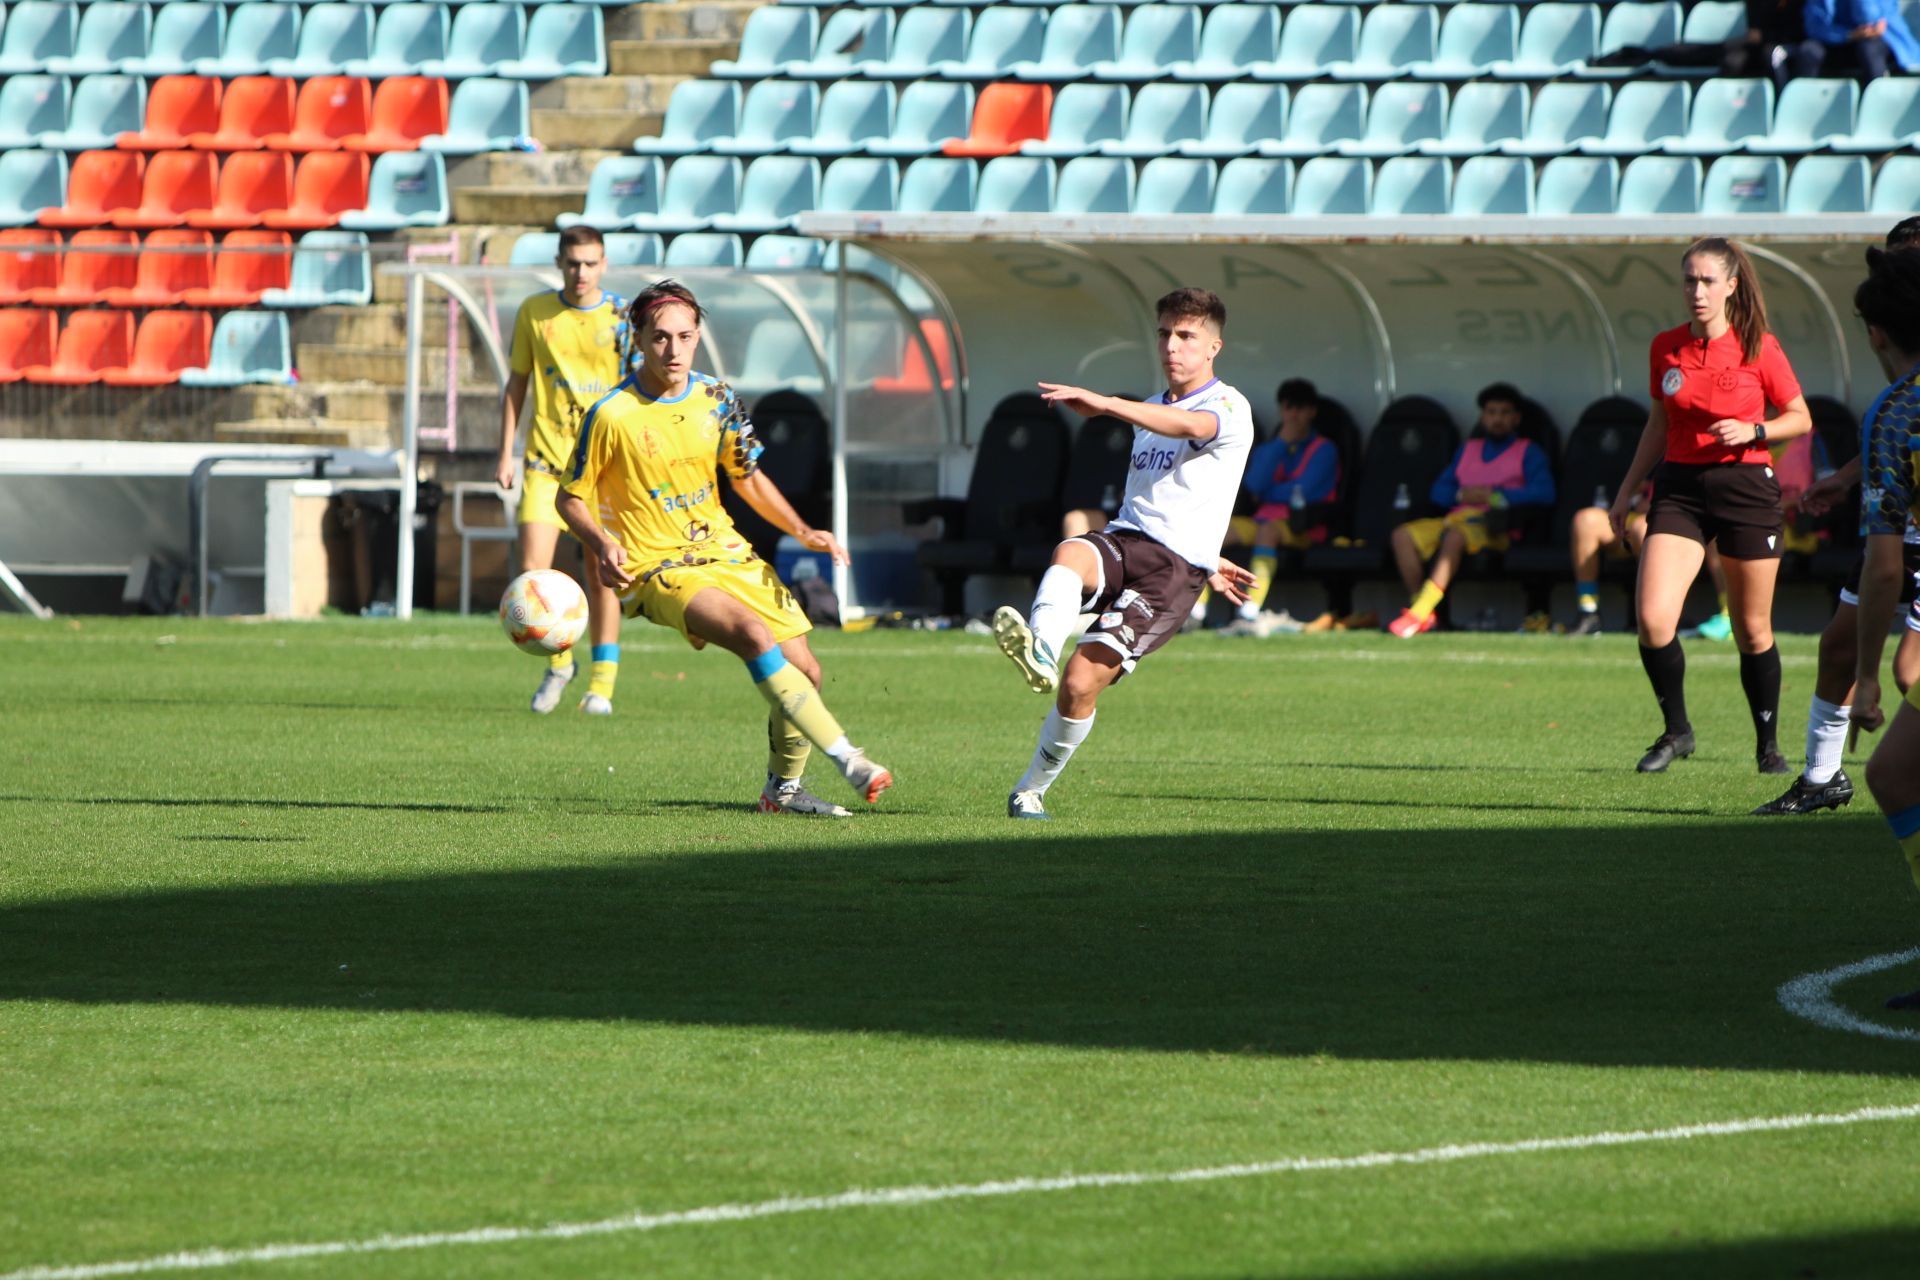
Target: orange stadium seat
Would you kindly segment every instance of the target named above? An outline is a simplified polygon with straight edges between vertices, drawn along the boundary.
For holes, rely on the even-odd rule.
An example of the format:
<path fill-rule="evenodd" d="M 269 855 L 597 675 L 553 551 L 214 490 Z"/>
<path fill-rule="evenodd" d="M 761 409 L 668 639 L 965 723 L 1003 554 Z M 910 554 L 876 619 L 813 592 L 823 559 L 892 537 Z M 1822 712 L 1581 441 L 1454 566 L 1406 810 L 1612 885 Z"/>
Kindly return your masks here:
<path fill-rule="evenodd" d="M 320 76 L 307 81 L 301 88 L 296 101 L 293 124 L 289 131 L 265 134 L 264 145 L 270 149 L 305 152 L 338 150 L 345 136 L 367 132 L 371 108 L 371 89 L 367 79 L 347 76 Z"/>
<path fill-rule="evenodd" d="M 113 212 L 134 207 L 140 203 L 145 158 L 141 153 L 99 150 L 84 152 L 73 161 L 69 174 L 66 205 L 42 210 L 36 218 L 40 226 L 68 228 L 102 226 L 109 223 Z"/>
<path fill-rule="evenodd" d="M 226 235 L 214 259 L 209 287 L 187 290 L 181 299 L 187 306 L 214 308 L 246 307 L 257 303 L 267 289 L 286 289 L 290 283 L 292 235 L 285 231 L 242 230 Z M 287 251 L 279 253 L 238 251 L 274 246 Z"/>
<path fill-rule="evenodd" d="M 58 246 L 61 241 L 59 232 L 35 228 L 13 228 L 0 231 L 0 304 L 16 304 L 28 301 L 31 290 L 38 288 L 51 288 L 58 282 L 59 255 L 53 252 L 8 250 L 8 246 Z"/>
<path fill-rule="evenodd" d="M 265 227 L 284 229 L 313 229 L 336 226 L 343 212 L 365 208 L 367 202 L 371 163 L 364 153 L 318 152 L 303 157 L 295 172 L 293 196 L 286 210 L 264 214 L 261 221 Z"/>
<path fill-rule="evenodd" d="M 401 76 L 383 80 L 373 95 L 370 124 L 366 132 L 348 135 L 341 143 L 347 150 L 367 152 L 410 151 L 419 149 L 421 138 L 447 132 L 449 105 L 447 81 L 436 78 Z"/>
<path fill-rule="evenodd" d="M 207 367 L 211 354 L 212 319 L 204 311 L 159 310 L 149 312 L 141 321 L 134 339 L 131 358 L 123 367 L 106 367 L 101 370 L 100 380 L 110 386 L 158 386 L 178 383 L 182 369 Z"/>
<path fill-rule="evenodd" d="M 210 280 L 212 235 L 208 231 L 181 229 L 157 230 L 147 237 L 137 260 L 135 283 L 130 287 L 105 289 L 101 296 L 108 306 L 150 308 L 177 305 L 188 288 L 204 288 Z M 176 251 L 196 247 L 203 252 Z"/>
<path fill-rule="evenodd" d="M 188 213 L 212 208 L 217 185 L 218 167 L 215 156 L 206 152 L 176 150 L 157 152 L 150 158 L 144 175 L 142 200 L 136 208 L 115 211 L 111 217 L 112 226 L 149 229 L 186 225 Z"/>
<path fill-rule="evenodd" d="M 109 253 L 84 251 L 86 246 L 112 246 L 132 250 L 140 240 L 133 231 L 90 229 L 75 233 L 60 256 L 57 282 L 52 286 L 30 289 L 28 299 L 33 305 L 44 307 L 81 307 L 94 305 L 107 289 L 131 287 L 136 280 L 137 255 L 129 252 Z"/>
<path fill-rule="evenodd" d="M 155 80 L 148 93 L 144 128 L 139 131 L 119 134 L 114 142 L 117 148 L 152 151 L 186 148 L 191 134 L 216 129 L 219 121 L 222 85 L 218 79 L 187 75 L 165 75 Z"/>
<path fill-rule="evenodd" d="M 218 189 L 211 208 L 189 212 L 185 220 L 189 226 L 201 228 L 232 229 L 258 226 L 264 213 L 286 209 L 292 197 L 294 162 L 289 152 L 248 151 L 228 155 L 220 169 Z"/>
<path fill-rule="evenodd" d="M 1047 136 L 1054 92 L 1050 85 L 1005 83 L 988 84 L 980 93 L 976 103 L 969 137 L 949 140 L 942 145 L 944 155 L 960 157 L 989 157 L 1015 154 L 1023 141 L 1043 139 Z"/>
<path fill-rule="evenodd" d="M 199 132 L 189 135 L 187 145 L 194 149 L 226 152 L 256 150 L 265 147 L 265 135 L 285 132 L 293 128 L 296 87 L 292 80 L 263 76 L 245 76 L 234 79 L 226 86 L 217 123 L 212 132 Z"/>
<path fill-rule="evenodd" d="M 128 311 L 87 310 L 74 313 L 60 332 L 49 363 L 23 366 L 22 374 L 27 382 L 63 385 L 86 385 L 99 382 L 104 369 L 125 367 L 131 352 L 134 330 L 133 315 Z"/>
<path fill-rule="evenodd" d="M 51 365 L 59 328 L 56 313 L 50 310 L 27 308 L 8 308 L 0 311 L 0 384 L 20 382 L 26 367 Z"/>

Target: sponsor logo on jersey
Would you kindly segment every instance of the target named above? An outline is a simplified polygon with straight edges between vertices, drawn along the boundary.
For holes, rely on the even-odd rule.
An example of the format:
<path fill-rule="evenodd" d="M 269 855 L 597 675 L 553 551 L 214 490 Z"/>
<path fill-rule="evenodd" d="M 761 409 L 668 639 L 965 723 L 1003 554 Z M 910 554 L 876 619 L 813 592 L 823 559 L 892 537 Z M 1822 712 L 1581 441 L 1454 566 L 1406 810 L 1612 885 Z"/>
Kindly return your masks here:
<path fill-rule="evenodd" d="M 1133 471 L 1157 471 L 1170 469 L 1174 464 L 1176 456 L 1175 450 L 1168 448 L 1150 447 L 1132 455 L 1131 464 Z"/>

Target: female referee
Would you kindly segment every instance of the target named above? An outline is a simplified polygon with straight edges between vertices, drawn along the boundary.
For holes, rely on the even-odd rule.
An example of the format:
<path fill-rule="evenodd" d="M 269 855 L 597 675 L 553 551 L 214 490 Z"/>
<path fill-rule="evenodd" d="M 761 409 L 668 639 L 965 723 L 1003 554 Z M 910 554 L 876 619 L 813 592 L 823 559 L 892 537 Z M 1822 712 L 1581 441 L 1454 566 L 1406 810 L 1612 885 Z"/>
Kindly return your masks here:
<path fill-rule="evenodd" d="M 1724 238 L 1703 238 L 1684 254 L 1682 289 L 1691 319 L 1654 337 L 1650 352 L 1651 408 L 1643 437 L 1609 514 L 1616 537 L 1623 537 L 1629 498 L 1651 474 L 1655 486 L 1637 584 L 1640 654 L 1665 720 L 1664 731 L 1637 764 L 1640 772 L 1659 772 L 1696 749 L 1684 698 L 1685 659 L 1677 634 L 1679 615 L 1710 542 L 1717 542 L 1726 572 L 1729 607 L 1761 773 L 1790 772 L 1776 739 L 1781 667 L 1770 624 L 1782 529 L 1780 494 L 1767 445 L 1809 432 L 1812 419 L 1787 359 L 1768 329 L 1763 294 L 1746 251 Z"/>

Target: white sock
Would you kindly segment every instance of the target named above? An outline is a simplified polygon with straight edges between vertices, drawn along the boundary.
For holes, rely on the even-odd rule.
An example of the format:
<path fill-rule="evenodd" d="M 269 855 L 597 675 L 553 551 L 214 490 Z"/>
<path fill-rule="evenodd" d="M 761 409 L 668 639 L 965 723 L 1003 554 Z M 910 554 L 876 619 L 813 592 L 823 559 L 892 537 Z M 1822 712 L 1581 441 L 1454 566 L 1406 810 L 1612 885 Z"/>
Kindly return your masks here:
<path fill-rule="evenodd" d="M 1088 736 L 1095 717 L 1091 715 L 1079 721 L 1061 716 L 1057 706 L 1050 710 L 1040 730 L 1036 751 L 1026 771 L 1013 789 L 1017 792 L 1045 792 L 1059 776 L 1076 749 Z"/>
<path fill-rule="evenodd" d="M 1237 606 L 1236 617 L 1244 621 L 1253 621 L 1258 618 L 1261 607 L 1249 601 Z"/>
<path fill-rule="evenodd" d="M 843 735 L 824 749 L 826 754 L 838 763 L 844 764 L 845 760 L 857 749 L 850 742 L 847 736 Z"/>
<path fill-rule="evenodd" d="M 1808 782 L 1814 785 L 1824 785 L 1832 780 L 1841 767 L 1850 714 L 1850 705 L 1836 705 L 1815 695 L 1811 700 L 1806 740 L 1806 763 L 1804 774 Z"/>
<path fill-rule="evenodd" d="M 1076 571 L 1063 565 L 1053 565 L 1048 568 L 1040 581 L 1028 618 L 1038 648 L 1044 644 L 1045 650 L 1058 664 L 1064 646 L 1080 615 L 1080 606 L 1085 593 L 1084 584 Z"/>

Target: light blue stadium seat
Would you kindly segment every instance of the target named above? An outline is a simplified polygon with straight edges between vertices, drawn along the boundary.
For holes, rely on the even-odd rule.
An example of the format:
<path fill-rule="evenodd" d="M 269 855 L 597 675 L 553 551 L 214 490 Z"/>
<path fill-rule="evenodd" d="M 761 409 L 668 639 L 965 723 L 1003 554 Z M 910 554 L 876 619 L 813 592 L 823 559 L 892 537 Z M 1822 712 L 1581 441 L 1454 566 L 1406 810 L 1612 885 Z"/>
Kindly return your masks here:
<path fill-rule="evenodd" d="M 234 310 L 219 316 L 212 334 L 209 361 L 204 368 L 184 368 L 179 375 L 180 384 L 187 386 L 229 387 L 253 384 L 285 385 L 295 380 L 288 317 L 280 311 Z"/>
<path fill-rule="evenodd" d="M 1663 141 L 1660 149 L 1670 155 L 1716 156 L 1743 149 L 1747 139 L 1766 136 L 1771 128 L 1774 103 L 1773 85 L 1768 79 L 1716 78 L 1703 82 L 1695 92 L 1686 133 Z M 1709 4 L 1718 0 L 1701 0 Z"/>
<path fill-rule="evenodd" d="M 1369 212 L 1377 216 L 1445 215 L 1451 207 L 1451 165 L 1443 158 L 1401 155 L 1384 160 L 1376 170 Z"/>
<path fill-rule="evenodd" d="M 1621 0 L 1606 8 L 1598 50 L 1600 56 L 1615 54 L 1630 48 L 1653 50 L 1679 42 L 1683 18 L 1683 10 L 1678 0 Z M 1639 73 L 1647 64 L 1600 67 L 1590 63 L 1577 71 L 1578 75 L 1601 78 L 1626 78 Z"/>
<path fill-rule="evenodd" d="M 1043 157 L 1012 155 L 992 158 L 982 169 L 975 199 L 975 212 L 995 214 L 1051 212 L 1054 204 L 1056 177 L 1053 161 Z"/>
<path fill-rule="evenodd" d="M 1054 212 L 1065 215 L 1096 214 L 1130 214 L 1134 203 L 1134 175 L 1132 162 L 1126 158 L 1105 156 L 1080 156 L 1067 161 L 1060 167 L 1053 208 Z"/>
<path fill-rule="evenodd" d="M 146 88 L 144 78 L 115 74 L 96 74 L 83 77 L 74 84 L 66 129 L 41 135 L 40 146 L 67 151 L 80 151 L 113 148 L 119 133 L 140 130 L 144 125 Z"/>
<path fill-rule="evenodd" d="M 886 156 L 913 157 L 937 152 L 944 141 L 968 135 L 974 107 L 974 89 L 968 83 L 921 80 L 907 85 L 900 94 L 895 111 L 893 130 L 888 138 L 875 140 L 868 145 L 869 154 Z"/>
<path fill-rule="evenodd" d="M 1869 208 L 1871 169 L 1866 157 L 1850 156 L 1803 156 L 1796 161 L 1787 180 L 1784 213 L 1802 215 L 1866 213 Z"/>
<path fill-rule="evenodd" d="M 1307 81 L 1319 78 L 1328 64 L 1353 59 L 1358 43 L 1361 22 L 1355 9 L 1340 4 L 1306 3 L 1287 10 L 1281 27 L 1278 54 L 1273 62 L 1257 62 L 1247 66 L 1246 73 L 1260 81 Z"/>
<path fill-rule="evenodd" d="M 1701 213 L 1708 215 L 1781 213 L 1784 209 L 1787 175 L 1784 161 L 1777 157 L 1724 156 L 1713 161 L 1706 174 L 1703 185 Z"/>
<path fill-rule="evenodd" d="M 1920 156 L 1911 154 L 1889 156 L 1876 175 L 1869 212 L 1892 218 L 1905 218 L 1920 210 Z"/>
<path fill-rule="evenodd" d="M 1023 155 L 1065 158 L 1096 153 L 1105 142 L 1120 140 L 1126 133 L 1130 94 L 1124 86 L 1086 82 L 1064 85 L 1055 95 L 1047 136 L 1022 142 L 1020 150 Z"/>
<path fill-rule="evenodd" d="M 1291 211 L 1297 216 L 1328 216 L 1361 215 L 1368 213 L 1372 202 L 1372 169 L 1368 160 L 1336 156 L 1320 156 L 1308 160 L 1300 166 L 1295 176 Z"/>
<path fill-rule="evenodd" d="M 742 177 L 742 167 L 738 158 L 727 156 L 697 155 L 676 159 L 668 170 L 660 190 L 659 207 L 656 212 L 635 215 L 629 222 L 630 229 L 665 233 L 707 230 L 715 216 L 736 211 Z"/>
<path fill-rule="evenodd" d="M 1611 85 L 1596 82 L 1566 81 L 1543 85 L 1536 92 L 1529 115 L 1527 131 L 1522 137 L 1501 142 L 1499 149 L 1504 154 L 1544 157 L 1571 153 L 1582 140 L 1600 138 L 1606 131 L 1612 92 Z"/>
<path fill-rule="evenodd" d="M 300 28 L 297 48 L 293 57 L 268 59 L 266 73 L 283 78 L 308 78 L 324 75 L 340 74 L 340 67 L 351 60 L 364 58 L 370 53 L 373 27 L 371 6 L 357 3 L 320 3 L 307 7 Z"/>
<path fill-rule="evenodd" d="M 1196 54 L 1191 61 L 1176 61 L 1165 70 L 1172 78 L 1183 81 L 1224 82 L 1243 77 L 1251 65 L 1275 61 L 1279 53 L 1280 10 L 1278 5 L 1241 0 L 1212 8 L 1205 18 Z"/>
<path fill-rule="evenodd" d="M 451 92 L 447 133 L 429 135 L 421 140 L 421 149 L 454 156 L 513 150 L 519 139 L 530 134 L 529 95 L 524 81 L 478 77 L 459 81 Z"/>
<path fill-rule="evenodd" d="M 1274 83 L 1231 83 L 1223 85 L 1213 94 L 1204 130 L 1200 138 L 1180 144 L 1177 150 L 1181 155 L 1193 157 L 1228 158 L 1256 153 L 1261 142 L 1279 140 L 1284 134 L 1287 113 L 1288 93 L 1285 85 Z"/>
<path fill-rule="evenodd" d="M 714 77 L 756 79 L 777 75 L 781 66 L 812 58 L 819 33 L 819 17 L 812 9 L 769 5 L 754 10 L 749 16 L 743 32 L 737 58 L 713 62 L 708 74 Z"/>
<path fill-rule="evenodd" d="M 1525 86 L 1488 80 L 1462 84 L 1453 94 L 1448 110 L 1446 128 L 1441 137 L 1421 142 L 1416 149 L 1420 154 L 1461 157 L 1484 155 L 1498 151 L 1501 143 L 1523 137 L 1527 128 L 1528 100 Z"/>
<path fill-rule="evenodd" d="M 1792 155 L 1822 150 L 1834 139 L 1850 137 L 1855 132 L 1860 95 L 1858 83 L 1851 79 L 1800 78 L 1789 81 L 1775 106 L 1772 131 L 1746 140 L 1746 149 L 1752 153 Z"/>
<path fill-rule="evenodd" d="M 8 78 L 0 87 L 0 151 L 43 146 L 43 135 L 62 133 L 68 126 L 71 95 L 70 83 L 65 77 L 49 75 L 17 75 Z"/>
<path fill-rule="evenodd" d="M 632 149 L 641 154 L 671 156 L 697 154 L 709 151 L 714 138 L 735 136 L 738 132 L 742 98 L 739 82 L 690 78 L 674 86 L 659 136 L 637 138 Z"/>
<path fill-rule="evenodd" d="M 1859 105 L 1856 128 L 1848 137 L 1832 139 L 1829 145 L 1835 151 L 1847 154 L 1897 152 L 1920 145 L 1920 77 L 1889 76 L 1875 79 L 1866 86 Z"/>
<path fill-rule="evenodd" d="M 1456 216 L 1510 215 L 1523 216 L 1533 213 L 1533 178 L 1530 161 L 1523 158 L 1484 154 L 1464 159 L 1455 175 L 1450 212 Z"/>
<path fill-rule="evenodd" d="M 658 234 L 617 232 L 605 234 L 606 261 L 611 268 L 659 265 L 663 252 L 662 238 Z"/>
<path fill-rule="evenodd" d="M 747 250 L 744 266 L 749 270 L 787 270 L 820 269 L 825 263 L 827 243 L 812 237 L 778 234 L 768 234 L 757 237 Z"/>
<path fill-rule="evenodd" d="M 1619 164 L 1614 158 L 1565 155 L 1551 158 L 1542 166 L 1537 179 L 1534 211 L 1536 216 L 1609 215 L 1615 212 L 1619 182 Z"/>
<path fill-rule="evenodd" d="M 1515 5 L 1471 1 L 1450 7 L 1442 21 L 1433 59 L 1412 64 L 1408 73 L 1419 79 L 1462 80 L 1489 74 L 1495 65 L 1509 62 L 1516 56 L 1520 23 Z"/>
<path fill-rule="evenodd" d="M 438 153 L 392 151 L 375 156 L 371 170 L 367 208 L 341 214 L 339 226 L 346 229 L 371 230 L 396 230 L 405 227 L 442 227 L 450 221 L 451 213 L 444 158 Z"/>
<path fill-rule="evenodd" d="M 1408 74 L 1413 64 L 1430 61 L 1436 51 L 1438 24 L 1435 10 L 1431 5 L 1419 3 L 1391 3 L 1370 9 L 1362 24 L 1356 52 L 1351 60 L 1332 62 L 1325 67 L 1325 74 L 1341 80 L 1388 81 Z"/>
<path fill-rule="evenodd" d="M 1252 156 L 1231 159 L 1221 166 L 1214 190 L 1213 212 L 1217 216 L 1284 215 L 1291 211 L 1294 174 L 1294 165 L 1290 160 Z"/>
<path fill-rule="evenodd" d="M 605 76 L 607 69 L 607 52 L 602 11 L 598 5 L 578 5 L 563 3 L 536 4 L 527 27 L 524 56 L 495 65 L 493 75 L 539 81 L 570 76 Z"/>
<path fill-rule="evenodd" d="M 715 214 L 710 225 L 716 231 L 750 234 L 791 230 L 798 214 L 818 207 L 821 178 L 821 166 L 816 158 L 787 155 L 757 157 L 745 170 L 736 211 Z"/>
<path fill-rule="evenodd" d="M 784 65 L 777 74 L 800 79 L 833 80 L 862 74 L 867 68 L 885 63 L 890 51 L 895 26 L 894 11 L 889 8 L 842 8 L 832 13 L 822 27 L 811 56 Z"/>
<path fill-rule="evenodd" d="M 1365 130 L 1369 96 L 1363 85 L 1317 83 L 1304 85 L 1294 91 L 1288 112 L 1285 131 L 1281 139 L 1261 142 L 1258 149 L 1259 155 L 1303 158 L 1334 153 L 1343 142 L 1357 140 Z"/>
<path fill-rule="evenodd" d="M 900 173 L 898 162 L 889 158 L 857 156 L 846 156 L 831 162 L 821 179 L 818 209 L 829 212 L 887 212 L 895 209 L 899 197 Z"/>
<path fill-rule="evenodd" d="M 888 56 L 883 62 L 863 64 L 859 74 L 874 78 L 902 81 L 915 81 L 933 75 L 935 66 L 942 63 L 957 62 L 965 57 L 973 18 L 968 10 L 919 3 L 900 14 Z"/>
<path fill-rule="evenodd" d="M 766 79 L 752 85 L 744 95 L 738 132 L 730 136 L 719 136 L 710 140 L 707 150 L 720 155 L 750 156 L 785 152 L 792 142 L 812 136 L 818 116 L 820 90 L 813 82 L 782 79 Z"/>
<path fill-rule="evenodd" d="M 1121 27 L 1117 6 L 1109 4 L 1068 3 L 1053 9 L 1047 20 L 1041 54 L 1036 60 L 1016 62 L 1010 69 L 1011 78 L 1026 81 L 1073 81 L 1089 76 L 1093 64 L 1114 60 L 1119 50 Z"/>
<path fill-rule="evenodd" d="M 1374 92 L 1368 113 L 1367 127 L 1360 138 L 1342 142 L 1336 149 L 1342 155 L 1381 158 L 1412 153 L 1426 140 L 1441 138 L 1446 128 L 1448 96 L 1445 86 L 1433 83 L 1392 82 L 1382 85 Z M 1296 96 L 1296 114 L 1299 100 Z"/>
<path fill-rule="evenodd" d="M 667 242 L 661 265 L 672 267 L 738 267 L 743 264 L 744 257 L 741 237 L 737 234 L 710 232 L 687 232 L 675 236 Z"/>
<path fill-rule="evenodd" d="M 547 232 L 523 233 L 513 242 L 508 261 L 512 266 L 551 266 L 557 261 L 559 238 L 558 233 Z"/>
<path fill-rule="evenodd" d="M 11 7 L 4 30 L 0 30 L 0 75 L 45 73 L 54 59 L 69 57 L 73 54 L 77 26 L 76 5 L 48 0 L 20 0 Z"/>
<path fill-rule="evenodd" d="M 789 149 L 795 154 L 829 157 L 865 152 L 871 143 L 891 138 L 896 110 L 896 90 L 891 83 L 847 79 L 830 85 L 821 99 L 817 126 L 811 136 L 792 140 Z"/>
<path fill-rule="evenodd" d="M 1687 11 L 1680 38 L 1682 42 L 1704 44 L 1722 43 L 1740 38 L 1747 29 L 1745 5 L 1742 0 L 1694 0 Z"/>
<path fill-rule="evenodd" d="M 586 224 L 607 231 L 629 226 L 636 216 L 658 214 L 664 183 L 664 167 L 658 156 L 632 157 L 617 156 L 599 160 L 590 176 L 584 208 L 580 214 L 564 213 L 557 216 L 556 224 L 564 228 L 577 224 Z"/>
<path fill-rule="evenodd" d="M 1135 191 L 1133 213 L 1140 215 L 1206 215 L 1211 213 L 1214 205 L 1215 167 L 1212 160 L 1170 156 L 1159 156 L 1147 161 L 1141 169 Z"/>
<path fill-rule="evenodd" d="M 288 289 L 269 289 L 262 295 L 261 304 L 269 307 L 306 308 L 333 305 L 365 306 L 371 302 L 372 292 L 369 239 L 363 231 L 315 230 L 300 237 L 293 258 Z"/>
<path fill-rule="evenodd" d="M 450 13 L 447 4 L 412 2 L 386 4 L 380 9 L 368 58 L 350 60 L 344 64 L 344 74 L 371 78 L 424 74 L 426 64 L 444 62 L 449 54 Z"/>
<path fill-rule="evenodd" d="M 61 151 L 23 148 L 0 151 L 0 226 L 15 227 L 35 224 L 39 211 L 48 208 L 59 208 L 65 204 L 67 177 L 66 156 Z"/>
<path fill-rule="evenodd" d="M 1184 143 L 1198 141 L 1204 134 L 1208 109 L 1206 89 L 1201 85 L 1159 82 L 1142 86 L 1134 91 L 1126 132 L 1120 139 L 1102 143 L 1099 148 L 1101 154 L 1147 158 L 1177 154 Z"/>
<path fill-rule="evenodd" d="M 785 317 L 760 320 L 749 333 L 738 371 L 729 379 L 734 385 L 758 393 L 778 388 L 789 388 L 806 393 L 820 393 L 824 388 L 819 360 L 808 344 L 804 333 L 796 322 Z"/>
<path fill-rule="evenodd" d="M 94 0 L 81 7 L 72 53 L 67 56 L 53 56 L 46 59 L 44 70 L 58 75 L 81 76 L 119 72 L 122 60 L 146 57 L 150 42 L 152 18 L 149 6 L 140 0 Z"/>
<path fill-rule="evenodd" d="M 270 61 L 293 58 L 297 50 L 302 12 L 297 4 L 254 0 L 232 6 L 219 56 L 196 60 L 193 69 L 197 75 L 224 78 L 263 74 Z"/>
<path fill-rule="evenodd" d="M 145 56 L 128 59 L 118 69 L 125 73 L 149 77 L 172 74 L 192 74 L 201 59 L 218 59 L 223 45 L 227 12 L 222 5 L 191 0 L 171 0 L 158 7 L 153 19 L 148 50 Z"/>
<path fill-rule="evenodd" d="M 453 14 L 445 58 L 425 60 L 421 68 L 421 74 L 443 78 L 494 77 L 496 66 L 521 59 L 525 55 L 526 25 L 525 9 L 519 4 L 481 2 L 460 4 Z"/>
<path fill-rule="evenodd" d="M 1626 83 L 1615 92 L 1605 134 L 1581 141 L 1577 149 L 1585 154 L 1630 157 L 1658 151 L 1665 140 L 1678 137 L 1686 132 L 1691 97 L 1688 85 L 1682 82 L 1645 80 Z"/>
<path fill-rule="evenodd" d="M 1702 166 L 1698 158 L 1655 155 L 1642 155 L 1632 160 L 1626 167 L 1620 180 L 1617 212 L 1627 216 L 1694 214 L 1699 213 L 1702 181 Z"/>
<path fill-rule="evenodd" d="M 1114 60 L 1096 63 L 1092 69 L 1095 79 L 1137 83 L 1156 80 L 1167 74 L 1168 67 L 1191 62 L 1198 54 L 1201 29 L 1198 9 L 1190 4 L 1147 3 L 1131 10 L 1127 17 L 1118 55 Z"/>
<path fill-rule="evenodd" d="M 1569 3 L 1557 0 L 1527 5 L 1515 54 L 1510 60 L 1494 62 L 1490 73 L 1501 78 L 1538 80 L 1576 72 L 1598 53 L 1602 20 L 1597 3 Z"/>
<path fill-rule="evenodd" d="M 897 208 L 903 213 L 930 213 L 969 212 L 973 209 L 978 179 L 977 164 L 972 159 L 934 156 L 914 160 L 903 173 Z"/>
<path fill-rule="evenodd" d="M 1038 10 L 1005 5 L 992 5 L 983 10 L 973 24 L 965 56 L 959 60 L 937 62 L 933 69 L 934 74 L 944 79 L 965 80 L 992 80 L 1004 78 L 1015 63 L 1037 59 L 1042 54 L 1047 16 Z"/>

